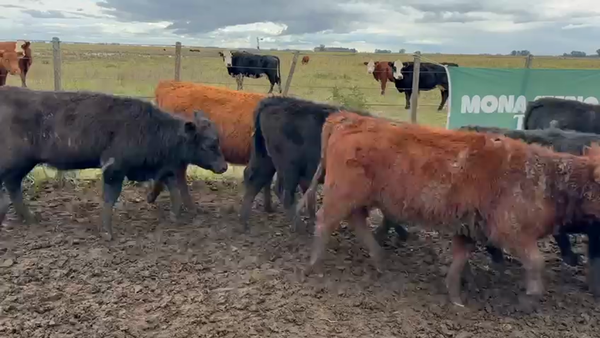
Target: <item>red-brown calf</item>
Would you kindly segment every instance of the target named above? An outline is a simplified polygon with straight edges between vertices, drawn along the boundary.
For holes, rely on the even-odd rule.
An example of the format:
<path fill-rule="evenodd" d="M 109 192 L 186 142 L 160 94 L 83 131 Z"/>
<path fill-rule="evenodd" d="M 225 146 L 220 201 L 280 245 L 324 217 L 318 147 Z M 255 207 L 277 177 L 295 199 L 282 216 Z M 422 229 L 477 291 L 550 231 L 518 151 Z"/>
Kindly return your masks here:
<path fill-rule="evenodd" d="M 460 276 L 472 250 L 473 239 L 488 241 L 517 255 L 526 270 L 526 287 L 528 295 L 539 295 L 544 291 L 541 276 L 544 260 L 537 246 L 537 240 L 553 233 L 555 224 L 567 224 L 571 218 L 586 215 L 600 218 L 600 162 L 591 157 L 557 153 L 547 148 L 495 135 L 427 127 L 413 124 L 396 124 L 380 119 L 344 112 L 329 116 L 323 127 L 322 138 L 322 161 L 304 198 L 314 198 L 316 181 L 325 172 L 323 205 L 317 214 L 314 245 L 307 274 L 320 259 L 331 233 L 345 218 L 370 250 L 375 266 L 379 268 L 379 247 L 365 221 L 370 209 L 379 208 L 386 214 L 411 223 L 418 223 L 453 234 L 453 260 L 445 280 L 451 301 L 462 306 L 460 295 Z"/>
<path fill-rule="evenodd" d="M 302 64 L 308 64 L 308 63 L 310 59 L 308 55 L 304 55 L 306 56 L 303 56 L 302 60 Z"/>
<path fill-rule="evenodd" d="M 25 49 L 29 47 L 29 42 L 21 41 L 14 41 L 10 42 L 0 42 L 0 86 L 5 85 L 8 72 L 12 75 L 21 75 L 21 70 L 19 66 L 19 59 L 25 55 Z"/>
<path fill-rule="evenodd" d="M 371 60 L 363 63 L 367 66 L 367 73 L 372 74 L 375 80 L 380 82 L 381 86 L 381 95 L 384 95 L 386 86 L 388 80 L 394 83 L 393 70 L 391 66 L 390 67 L 390 62 L 386 61 L 375 61 Z"/>

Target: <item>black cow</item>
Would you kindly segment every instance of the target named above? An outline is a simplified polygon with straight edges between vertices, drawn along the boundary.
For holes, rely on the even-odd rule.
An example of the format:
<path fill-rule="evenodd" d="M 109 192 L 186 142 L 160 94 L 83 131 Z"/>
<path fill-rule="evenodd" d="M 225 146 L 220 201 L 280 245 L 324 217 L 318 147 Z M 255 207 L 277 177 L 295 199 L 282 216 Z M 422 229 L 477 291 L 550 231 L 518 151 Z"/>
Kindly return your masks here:
<path fill-rule="evenodd" d="M 266 75 L 271 85 L 268 94 L 272 93 L 274 85 L 277 84 L 279 89 L 279 93 L 282 93 L 281 85 L 280 62 L 279 58 L 277 56 L 267 55 L 259 55 L 253 54 L 243 51 L 244 52 L 230 51 L 228 50 L 224 52 L 219 52 L 228 70 L 228 74 L 236 79 L 237 85 L 237 90 L 243 90 L 243 77 L 255 78 L 259 78 L 264 74 Z"/>
<path fill-rule="evenodd" d="M 595 143 L 600 145 L 600 135 L 592 133 L 584 133 L 573 131 L 567 131 L 556 128 L 529 130 L 513 130 L 494 127 L 470 126 L 466 126 L 459 128 L 462 130 L 491 133 L 503 135 L 514 139 L 518 139 L 530 144 L 534 143 L 550 147 L 557 152 L 562 152 L 580 156 L 586 154 L 586 150 Z M 595 296 L 600 296 L 600 221 L 587 219 L 583 219 L 576 223 L 563 225 L 559 229 L 559 233 L 554 236 L 560 250 L 563 261 L 572 266 L 578 265 L 579 261 L 578 256 L 572 250 L 570 241 L 568 235 L 570 233 L 582 233 L 588 235 L 588 256 L 591 268 L 590 275 L 590 287 Z M 501 250 L 498 257 L 501 261 L 502 258 Z"/>
<path fill-rule="evenodd" d="M 600 105 L 590 104 L 572 100 L 547 97 L 528 102 L 524 117 L 524 129 L 528 130 L 535 129 L 544 129 L 550 127 L 551 121 L 556 121 L 556 127 L 563 129 L 568 129 L 581 132 L 596 133 L 600 133 Z"/>
<path fill-rule="evenodd" d="M 449 96 L 449 87 L 447 74 L 445 68 L 437 64 L 424 62 L 420 64 L 419 90 L 429 91 L 437 87 L 441 90 L 441 102 L 438 108 L 438 111 L 442 110 Z M 412 92 L 412 88 L 414 68 L 414 63 L 410 62 L 402 63 L 400 60 L 388 63 L 392 68 L 395 85 L 397 89 L 400 93 L 404 92 L 406 100 L 405 109 L 410 109 L 410 100 Z M 441 63 L 450 66 L 458 67 L 458 64 L 452 63 Z"/>
<path fill-rule="evenodd" d="M 178 212 L 181 207 L 181 197 L 176 188 L 172 170 L 184 164 L 191 163 L 220 174 L 227 170 L 227 164 L 220 149 L 216 127 L 210 120 L 197 113 L 194 122 L 189 122 L 162 111 L 150 103 L 138 99 L 91 92 L 62 92 L 40 91 L 11 87 L 5 87 L 0 90 L 0 186 L 4 183 L 17 213 L 24 222 L 33 222 L 32 216 L 22 200 L 21 181 L 38 164 L 44 163 L 61 170 L 77 170 L 91 168 L 102 168 L 104 185 L 103 196 L 102 225 L 112 240 L 112 209 L 120 194 L 124 178 L 134 181 L 146 181 L 150 179 L 164 180 L 169 187 L 174 212 Z M 9 204 L 0 188 L 0 225 L 8 210 Z"/>

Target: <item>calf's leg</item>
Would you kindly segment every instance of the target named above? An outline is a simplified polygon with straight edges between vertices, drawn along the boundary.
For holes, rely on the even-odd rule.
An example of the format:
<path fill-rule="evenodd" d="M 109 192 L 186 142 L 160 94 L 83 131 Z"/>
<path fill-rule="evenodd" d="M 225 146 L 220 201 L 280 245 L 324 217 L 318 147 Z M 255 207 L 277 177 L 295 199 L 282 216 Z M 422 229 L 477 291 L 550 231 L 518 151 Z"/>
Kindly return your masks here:
<path fill-rule="evenodd" d="M 378 273 L 382 273 L 381 261 L 382 251 L 380 247 L 368 226 L 366 220 L 368 216 L 368 210 L 365 208 L 360 208 L 360 209 L 353 211 L 348 219 L 349 225 L 357 232 L 357 236 L 361 239 L 369 251 L 372 259 L 373 264 Z"/>
<path fill-rule="evenodd" d="M 273 213 L 274 209 L 272 204 L 271 187 L 271 182 L 270 182 L 264 186 L 263 189 L 264 210 L 267 213 Z"/>
<path fill-rule="evenodd" d="M 398 239 L 403 242 L 408 239 L 408 231 L 398 222 L 394 220 L 386 213 L 382 209 L 383 215 L 382 223 L 374 230 L 375 234 L 375 237 L 379 243 L 379 244 L 383 244 L 387 236 L 389 229 L 393 227 L 396 232 Z"/>
<path fill-rule="evenodd" d="M 7 213 L 10 206 L 10 202 L 9 198 L 5 195 L 4 190 L 2 186 L 2 182 L 0 180 L 0 226 L 1 226 L 5 218 Z"/>
<path fill-rule="evenodd" d="M 405 109 L 410 109 L 410 103 L 411 95 L 412 91 L 411 90 L 407 90 L 403 93 L 405 93 L 406 104 L 405 105 Z"/>
<path fill-rule="evenodd" d="M 195 209 L 195 205 L 191 197 L 187 183 L 187 179 L 186 174 L 187 170 L 187 166 L 179 169 L 174 172 L 175 178 L 175 182 L 177 189 L 178 189 L 185 208 L 191 211 Z"/>
<path fill-rule="evenodd" d="M 258 193 L 265 187 L 271 185 L 273 176 L 275 173 L 275 169 L 271 161 L 262 161 L 258 165 L 251 163 L 244 170 L 244 185 L 245 191 L 242 202 L 239 218 L 245 232 L 250 228 L 248 222 L 253 201 Z"/>
<path fill-rule="evenodd" d="M 177 189 L 179 185 L 175 177 L 170 176 L 166 178 L 166 184 L 169 191 L 171 202 L 171 215 L 174 220 L 180 217 L 182 212 L 182 198 L 180 193 L 180 189 Z"/>
<path fill-rule="evenodd" d="M 441 90 L 440 88 L 441 94 L 441 102 L 438 108 L 438 111 L 441 111 L 443 108 L 448 98 L 449 94 L 448 90 L 446 90 L 442 88 Z"/>
<path fill-rule="evenodd" d="M 600 223 L 594 223 L 590 225 L 588 232 L 588 257 L 589 261 L 588 282 L 590 290 L 596 299 L 600 299 L 600 227 Z"/>
<path fill-rule="evenodd" d="M 33 168 L 35 164 L 27 164 L 12 170 L 11 172 L 4 176 L 3 181 L 9 195 L 10 199 L 17 214 L 23 223 L 28 224 L 35 223 L 35 220 L 23 201 L 22 186 L 22 180 Z"/>
<path fill-rule="evenodd" d="M 159 194 L 161 193 L 164 188 L 164 184 L 159 180 L 153 180 L 152 185 L 151 191 L 147 194 L 147 202 L 150 203 L 154 203 Z"/>
<path fill-rule="evenodd" d="M 283 206 L 288 220 L 292 225 L 292 231 L 296 232 L 298 230 L 298 226 L 300 222 L 300 218 L 296 215 L 296 203 L 295 198 L 296 190 L 300 181 L 299 175 L 294 168 L 289 168 L 284 170 L 285 174 L 285 178 L 283 184 Z"/>
<path fill-rule="evenodd" d="M 577 266 L 579 262 L 579 256 L 573 252 L 569 236 L 562 228 L 558 234 L 553 236 L 560 250 L 562 260 L 567 264 L 571 266 Z"/>
<path fill-rule="evenodd" d="M 451 265 L 447 273 L 446 280 L 446 286 L 448 290 L 450 301 L 454 304 L 461 307 L 464 306 L 460 296 L 461 290 L 461 276 L 471 254 L 475 247 L 475 246 L 472 240 L 462 235 L 457 235 L 453 236 L 452 247 L 452 252 L 453 256 Z"/>
<path fill-rule="evenodd" d="M 195 206 L 190 194 L 189 189 L 187 184 L 186 173 L 187 168 L 186 167 L 174 170 L 175 182 L 177 188 L 180 192 L 183 201 L 183 205 L 189 210 L 194 210 Z M 154 180 L 153 182 L 151 191 L 147 194 L 147 203 L 154 203 L 156 199 L 164 189 L 164 183 L 160 180 Z"/>
<path fill-rule="evenodd" d="M 103 175 L 103 196 L 104 202 L 102 212 L 102 227 L 108 234 L 108 239 L 113 240 L 112 219 L 113 209 L 122 191 L 122 185 L 124 178 L 122 174 L 111 171 L 106 171 Z M 98 229 L 99 234 L 102 229 Z"/>

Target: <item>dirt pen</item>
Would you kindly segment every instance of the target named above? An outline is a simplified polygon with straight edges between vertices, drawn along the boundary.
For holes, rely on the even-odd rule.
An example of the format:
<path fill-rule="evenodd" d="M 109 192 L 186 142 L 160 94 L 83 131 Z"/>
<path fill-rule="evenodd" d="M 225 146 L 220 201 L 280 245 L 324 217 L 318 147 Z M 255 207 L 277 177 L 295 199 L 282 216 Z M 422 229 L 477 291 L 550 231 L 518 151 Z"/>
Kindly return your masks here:
<path fill-rule="evenodd" d="M 162 194 L 154 206 L 145 202 L 146 189 L 128 183 L 115 210 L 114 228 L 117 238 L 113 243 L 100 240 L 93 232 L 100 221 L 101 183 L 83 176 L 59 189 L 39 171 L 26 182 L 26 200 L 41 222 L 35 225 L 22 225 L 11 212 L 5 227 L 0 228 L 0 337 L 389 337 L 480 338 L 491 337 L 558 337 L 589 338 L 600 336 L 600 312 L 586 288 L 586 266 L 570 267 L 562 263 L 553 240 L 539 241 L 546 258 L 545 284 L 547 289 L 538 311 L 525 315 L 518 306 L 524 271 L 519 263 L 509 259 L 503 275 L 492 268 L 489 256 L 482 251 L 475 252 L 471 265 L 475 278 L 466 288 L 466 309 L 449 305 L 443 283 L 451 255 L 449 235 L 424 231 L 415 225 L 407 242 L 396 243 L 391 234 L 382 276 L 375 276 L 365 249 L 346 228 L 333 238 L 324 260 L 323 275 L 312 275 L 301 281 L 299 271 L 308 261 L 311 236 L 291 232 L 276 198 L 277 213 L 264 214 L 261 194 L 251 216 L 251 233 L 238 233 L 237 213 L 242 194 L 237 168 L 231 175 L 209 176 L 198 168 L 190 190 L 199 210 L 182 223 L 168 220 L 169 194 Z M 56 59 L 59 63 L 57 84 L 54 75 L 52 44 L 33 44 L 34 62 L 27 82 L 32 89 L 94 90 L 150 98 L 159 79 L 175 78 L 176 47 L 157 47 L 63 44 Z M 362 62 L 370 60 L 411 60 L 411 55 L 307 53 L 311 60 L 306 66 L 298 62 L 287 94 L 317 100 L 367 106 L 373 112 L 393 118 L 408 119 L 409 114 L 404 108 L 404 96 L 389 86 L 384 96 Z M 217 50 L 182 46 L 180 79 L 235 88 L 235 80 L 229 77 Z M 422 61 L 454 62 L 462 66 L 501 67 L 524 67 L 525 57 L 496 56 L 422 55 Z M 438 90 L 420 93 L 417 119 L 420 123 L 444 125 L 446 113 L 435 111 L 440 99 Z M 600 59 L 534 58 L 530 67 L 559 68 L 599 68 Z M 294 53 L 260 51 L 281 57 L 282 81 L 285 85 Z M 244 89 L 267 93 L 267 79 L 244 79 Z M 585 238 L 577 236 L 574 250 L 585 253 Z M 375 212 L 370 221 L 378 225 L 382 218 Z M 9 85 L 20 85 L 19 78 L 9 77 Z"/>

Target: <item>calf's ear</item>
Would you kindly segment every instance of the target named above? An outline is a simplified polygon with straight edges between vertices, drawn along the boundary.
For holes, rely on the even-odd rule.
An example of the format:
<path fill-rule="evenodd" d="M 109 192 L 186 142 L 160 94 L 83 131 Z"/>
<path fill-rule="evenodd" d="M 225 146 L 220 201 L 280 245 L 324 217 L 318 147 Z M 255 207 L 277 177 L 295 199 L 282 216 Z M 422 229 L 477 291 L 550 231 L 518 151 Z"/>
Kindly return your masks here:
<path fill-rule="evenodd" d="M 5 52 L 4 50 L 0 50 L 0 57 L 3 57 Z"/>

